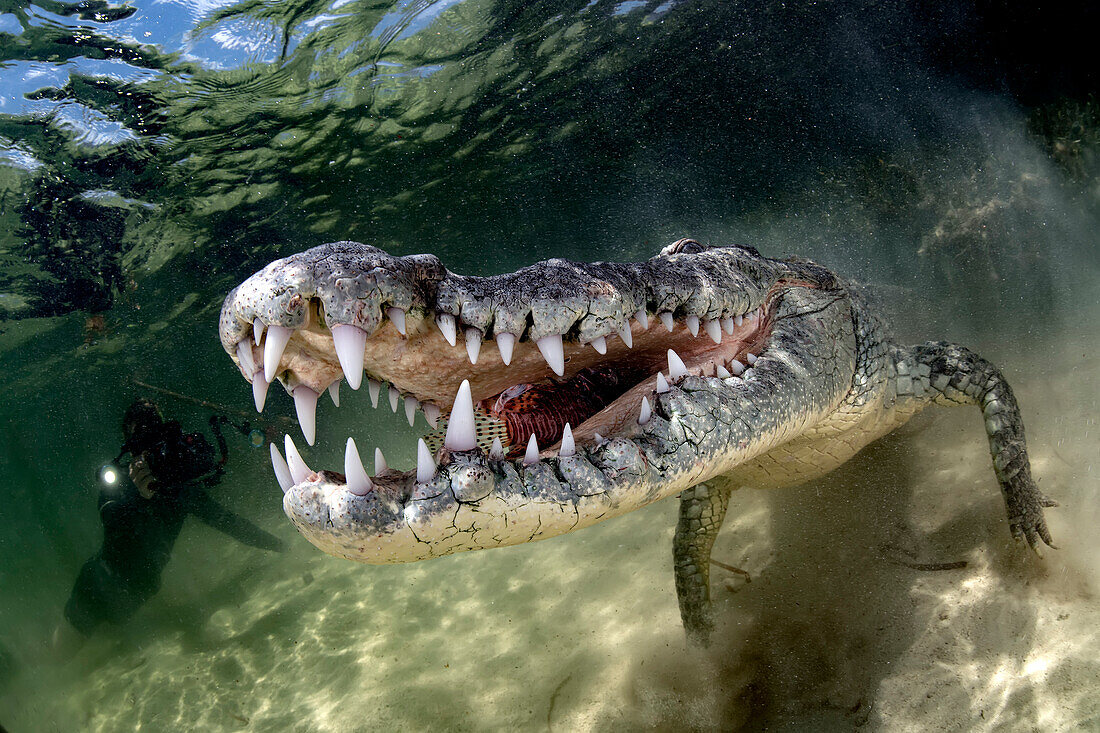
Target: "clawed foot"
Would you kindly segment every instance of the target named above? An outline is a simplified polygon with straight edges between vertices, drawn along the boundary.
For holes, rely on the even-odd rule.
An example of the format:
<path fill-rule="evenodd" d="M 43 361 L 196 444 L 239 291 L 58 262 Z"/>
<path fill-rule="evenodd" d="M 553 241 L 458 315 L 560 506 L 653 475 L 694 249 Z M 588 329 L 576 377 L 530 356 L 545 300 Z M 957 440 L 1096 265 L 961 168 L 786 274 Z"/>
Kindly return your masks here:
<path fill-rule="evenodd" d="M 1024 476 L 1013 482 L 1004 489 L 1011 531 L 1016 540 L 1026 539 L 1027 543 L 1038 556 L 1042 557 L 1040 540 L 1053 549 L 1057 549 L 1053 542 L 1044 517 L 1043 507 L 1057 507 L 1058 503 L 1041 493 L 1030 476 Z"/>

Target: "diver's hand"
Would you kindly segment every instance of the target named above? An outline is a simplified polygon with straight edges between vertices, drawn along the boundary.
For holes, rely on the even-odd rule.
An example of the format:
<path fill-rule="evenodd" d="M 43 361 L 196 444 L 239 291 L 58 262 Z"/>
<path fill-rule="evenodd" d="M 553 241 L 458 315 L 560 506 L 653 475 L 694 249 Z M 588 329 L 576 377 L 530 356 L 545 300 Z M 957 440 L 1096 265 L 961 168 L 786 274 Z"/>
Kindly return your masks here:
<path fill-rule="evenodd" d="M 144 454 L 133 459 L 129 466 L 129 475 L 132 482 L 134 483 L 142 497 L 147 499 L 152 498 L 155 492 L 154 485 L 154 477 L 151 469 L 145 459 Z"/>

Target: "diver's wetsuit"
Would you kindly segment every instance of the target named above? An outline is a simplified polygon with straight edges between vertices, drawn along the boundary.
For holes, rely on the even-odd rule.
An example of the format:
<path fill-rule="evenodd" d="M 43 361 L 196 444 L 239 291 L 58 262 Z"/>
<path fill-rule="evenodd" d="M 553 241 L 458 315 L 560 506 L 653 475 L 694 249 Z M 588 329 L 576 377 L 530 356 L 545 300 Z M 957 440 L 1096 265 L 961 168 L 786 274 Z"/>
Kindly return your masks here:
<path fill-rule="evenodd" d="M 123 622 L 159 590 L 161 576 L 186 517 L 190 515 L 248 545 L 267 550 L 282 549 L 280 540 L 218 504 L 205 493 L 205 486 L 212 486 L 220 479 L 221 470 L 210 444 L 201 433 L 183 434 L 177 422 L 166 422 L 150 463 L 156 480 L 157 492 L 150 500 L 142 497 L 132 482 L 122 476 L 118 486 L 101 490 L 98 503 L 104 533 L 103 546 L 81 569 L 65 609 L 66 618 L 76 630 L 86 635 L 104 621 Z"/>

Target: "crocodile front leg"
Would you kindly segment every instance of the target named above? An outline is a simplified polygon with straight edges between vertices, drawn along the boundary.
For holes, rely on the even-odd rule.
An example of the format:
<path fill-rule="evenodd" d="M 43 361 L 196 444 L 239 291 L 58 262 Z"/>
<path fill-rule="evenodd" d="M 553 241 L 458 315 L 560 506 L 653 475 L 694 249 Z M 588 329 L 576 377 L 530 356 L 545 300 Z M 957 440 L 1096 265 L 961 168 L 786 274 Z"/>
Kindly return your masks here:
<path fill-rule="evenodd" d="M 899 401 L 930 398 L 935 403 L 952 405 L 975 404 L 981 407 L 995 471 L 1003 494 L 1012 533 L 1018 539 L 1025 539 L 1038 554 L 1041 540 L 1053 548 L 1052 539 L 1044 519 L 1043 508 L 1058 504 L 1041 493 L 1031 475 L 1022 419 L 1013 391 L 998 369 L 977 354 L 959 345 L 942 342 L 929 342 L 917 346 L 896 349 Z"/>
<path fill-rule="evenodd" d="M 709 574 L 711 550 L 726 513 L 730 494 L 730 489 L 719 489 L 710 484 L 702 483 L 680 493 L 679 517 L 673 545 L 673 552 L 676 588 L 682 621 L 690 641 L 706 646 L 713 628 L 713 619 L 710 612 Z"/>

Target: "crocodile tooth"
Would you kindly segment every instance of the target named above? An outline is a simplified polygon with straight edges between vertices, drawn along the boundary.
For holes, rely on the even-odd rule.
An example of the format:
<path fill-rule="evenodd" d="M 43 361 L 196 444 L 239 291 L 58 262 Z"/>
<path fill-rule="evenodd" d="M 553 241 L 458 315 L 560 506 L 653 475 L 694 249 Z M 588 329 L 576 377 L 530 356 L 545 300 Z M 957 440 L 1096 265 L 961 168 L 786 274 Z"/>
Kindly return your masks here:
<path fill-rule="evenodd" d="M 281 359 L 287 343 L 293 333 L 292 329 L 277 325 L 273 325 L 268 328 L 264 351 L 264 366 L 265 378 L 269 383 L 274 380 Z"/>
<path fill-rule="evenodd" d="M 739 314 L 734 317 L 734 320 L 735 326 L 740 326 L 743 324 L 744 316 Z"/>
<path fill-rule="evenodd" d="M 632 348 L 633 344 L 632 341 L 632 334 L 628 321 L 625 326 L 616 328 L 619 335 L 628 348 Z"/>
<path fill-rule="evenodd" d="M 282 456 L 274 442 L 269 444 L 271 460 L 275 475 L 284 494 L 293 486 L 293 482 L 288 464 Z"/>
<path fill-rule="evenodd" d="M 458 390 L 450 415 L 444 445 L 451 451 L 467 451 L 476 448 L 477 443 L 475 419 L 470 386 L 468 380 L 463 380 Z"/>
<path fill-rule="evenodd" d="M 602 355 L 606 354 L 607 349 L 606 344 L 606 338 L 601 336 L 588 343 L 590 346 L 595 349 L 598 353 Z"/>
<path fill-rule="evenodd" d="M 693 337 L 697 337 L 698 335 L 700 324 L 700 320 L 698 316 L 694 315 L 688 315 L 685 320 L 686 327 Z"/>
<path fill-rule="evenodd" d="M 751 321 L 757 319 L 758 315 L 758 311 L 759 310 L 755 309 L 745 315 L 745 319 Z"/>
<path fill-rule="evenodd" d="M 406 417 L 410 426 L 414 426 L 416 411 L 419 405 L 419 403 L 414 396 L 406 396 L 404 400 L 404 405 Z"/>
<path fill-rule="evenodd" d="M 506 332 L 496 333 L 496 341 L 501 358 L 504 365 L 509 365 L 512 358 L 514 346 L 516 339 L 516 335 Z"/>
<path fill-rule="evenodd" d="M 418 439 L 417 458 L 416 481 L 419 483 L 426 483 L 431 480 L 436 470 L 436 465 L 430 451 L 422 438 Z"/>
<path fill-rule="evenodd" d="M 593 436 L 595 441 L 599 444 L 603 444 L 606 440 L 600 433 L 594 431 Z"/>
<path fill-rule="evenodd" d="M 559 457 L 570 457 L 575 455 L 575 444 L 570 425 L 567 421 L 564 427 L 563 434 L 559 451 Z"/>
<path fill-rule="evenodd" d="M 716 365 L 716 373 L 718 377 L 723 378 L 728 378 L 733 375 L 721 364 Z"/>
<path fill-rule="evenodd" d="M 670 388 L 662 372 L 658 372 L 656 379 L 656 391 L 658 394 L 667 393 L 670 389 Z"/>
<path fill-rule="evenodd" d="M 451 346 L 456 346 L 457 332 L 455 317 L 449 314 L 440 314 L 437 318 L 437 324 L 443 336 Z"/>
<path fill-rule="evenodd" d="M 262 339 L 265 327 L 262 321 L 259 317 L 256 317 L 253 322 L 253 340 L 256 345 L 259 345 Z"/>
<path fill-rule="evenodd" d="M 340 402 L 339 390 L 341 381 L 337 380 L 330 385 L 327 390 L 334 405 L 339 408 Z"/>
<path fill-rule="evenodd" d="M 716 320 L 707 320 L 704 324 L 704 328 L 707 334 L 716 344 L 720 344 L 722 340 L 722 335 L 721 324 Z"/>
<path fill-rule="evenodd" d="M 745 358 L 747 363 L 751 366 L 757 362 L 757 356 L 752 353 L 747 353 Z"/>
<path fill-rule="evenodd" d="M 375 464 L 375 474 L 376 476 L 388 470 L 388 465 L 380 448 L 376 448 L 374 460 Z"/>
<path fill-rule="evenodd" d="M 353 390 L 357 390 L 361 385 L 363 374 L 365 345 L 367 337 L 366 332 L 354 325 L 342 324 L 333 324 L 331 329 L 335 349 L 340 364 L 349 385 Z"/>
<path fill-rule="evenodd" d="M 668 356 L 669 379 L 673 381 L 689 374 L 685 364 L 673 349 L 668 349 Z"/>
<path fill-rule="evenodd" d="M 733 317 L 727 317 L 720 320 L 723 329 L 727 335 L 732 335 L 736 327 L 735 321 Z"/>
<path fill-rule="evenodd" d="M 530 436 L 523 461 L 523 465 L 533 465 L 539 461 L 539 450 L 534 432 Z"/>
<path fill-rule="evenodd" d="M 470 328 L 465 331 L 465 340 L 466 348 L 471 365 L 476 365 L 482 342 L 482 334 L 477 328 Z"/>
<path fill-rule="evenodd" d="M 391 411 L 395 413 L 397 412 L 400 396 L 399 390 L 391 384 L 388 389 L 388 394 Z"/>
<path fill-rule="evenodd" d="M 297 449 L 290 435 L 286 433 L 285 438 L 285 449 L 286 457 L 292 480 L 295 484 L 303 482 L 312 472 L 305 463 Z"/>
<path fill-rule="evenodd" d="M 674 319 L 672 313 L 667 311 L 659 313 L 659 317 L 667 331 L 670 333 L 674 330 Z"/>
<path fill-rule="evenodd" d="M 538 348 L 553 371 L 559 376 L 564 376 L 564 350 L 561 334 L 552 334 L 547 336 L 537 339 L 536 344 Z"/>
<path fill-rule="evenodd" d="M 346 444 L 344 466 L 346 489 L 353 494 L 360 496 L 367 494 L 373 485 L 363 465 L 356 445 L 353 439 L 349 437 Z"/>
<path fill-rule="evenodd" d="M 247 339 L 238 343 L 236 351 L 243 370 L 247 375 L 251 375 L 255 373 L 256 367 L 250 346 Z"/>
<path fill-rule="evenodd" d="M 427 421 L 432 428 L 438 428 L 438 421 L 441 414 L 441 410 L 437 405 L 430 403 L 424 403 L 422 409 L 422 410 Z"/>
<path fill-rule="evenodd" d="M 293 396 L 298 420 L 304 437 L 309 445 L 314 445 L 316 436 L 316 412 L 318 397 L 318 393 L 303 385 L 299 385 L 293 389 Z"/>
<path fill-rule="evenodd" d="M 649 322 L 648 315 L 644 307 L 638 310 L 634 315 L 634 318 L 638 321 L 641 326 L 643 330 L 648 330 Z"/>
<path fill-rule="evenodd" d="M 742 363 L 735 359 L 732 359 L 729 364 L 729 368 L 733 376 L 740 376 L 745 372 L 745 367 Z"/>
<path fill-rule="evenodd" d="M 255 406 L 258 412 L 262 412 L 264 408 L 269 384 L 264 375 L 263 371 L 258 369 L 253 375 L 252 382 L 252 386 Z"/>
<path fill-rule="evenodd" d="M 373 409 L 378 407 L 381 386 L 379 381 L 372 379 L 368 379 L 368 390 Z"/>
<path fill-rule="evenodd" d="M 492 445 L 489 452 L 490 459 L 497 460 L 501 460 L 505 458 L 505 453 L 499 437 L 494 437 Z"/>
<path fill-rule="evenodd" d="M 387 315 L 398 332 L 405 337 L 406 334 L 406 328 L 405 311 L 396 307 L 387 308 Z"/>
<path fill-rule="evenodd" d="M 645 425 L 650 421 L 651 415 L 651 409 L 647 398 L 643 396 L 638 421 L 638 425 Z"/>

